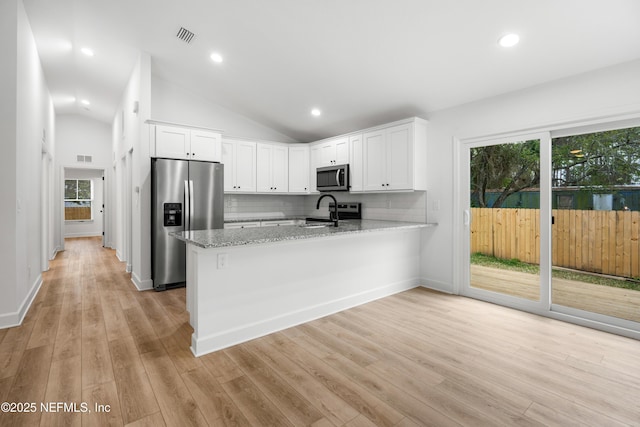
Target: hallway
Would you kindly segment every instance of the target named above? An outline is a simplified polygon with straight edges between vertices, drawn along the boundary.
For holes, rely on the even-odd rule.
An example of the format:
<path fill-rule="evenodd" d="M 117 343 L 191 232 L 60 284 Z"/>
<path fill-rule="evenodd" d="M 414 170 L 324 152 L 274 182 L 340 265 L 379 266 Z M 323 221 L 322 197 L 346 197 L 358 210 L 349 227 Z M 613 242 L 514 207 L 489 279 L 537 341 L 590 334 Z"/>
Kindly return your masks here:
<path fill-rule="evenodd" d="M 71 402 L 88 402 L 91 413 L 58 412 L 42 413 L 39 406 L 34 413 L 0 414 L 0 425 L 79 425 L 82 417 L 82 425 L 121 425 L 152 414 L 159 414 L 159 408 L 139 354 L 145 352 L 168 355 L 177 363 L 183 359 L 186 366 L 196 361 L 189 350 L 191 330 L 185 310 L 185 288 L 161 293 L 136 291 L 114 251 L 101 247 L 101 237 L 66 239 L 66 249 L 52 261 L 50 270 L 43 274 L 43 284 L 22 325 L 14 328 L 0 330 L 0 396 L 2 401 L 19 402 Z M 100 413 L 95 411 L 95 404 L 108 405 L 109 410 Z M 119 401 L 118 392 L 122 394 L 123 399 Z"/>

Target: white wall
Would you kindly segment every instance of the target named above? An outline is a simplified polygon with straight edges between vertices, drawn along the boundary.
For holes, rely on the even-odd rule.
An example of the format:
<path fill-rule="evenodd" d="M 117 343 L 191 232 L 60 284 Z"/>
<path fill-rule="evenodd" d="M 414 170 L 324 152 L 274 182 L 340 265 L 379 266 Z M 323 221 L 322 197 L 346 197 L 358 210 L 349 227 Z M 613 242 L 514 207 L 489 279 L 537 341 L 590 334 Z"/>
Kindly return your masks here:
<path fill-rule="evenodd" d="M 454 280 L 454 230 L 463 226 L 454 222 L 454 218 L 460 218 L 460 212 L 454 212 L 454 199 L 457 189 L 453 186 L 458 160 L 454 155 L 454 138 L 466 138 L 487 136 L 496 134 L 571 126 L 581 122 L 636 112 L 640 112 L 640 60 L 560 80 L 547 84 L 431 114 L 429 118 L 428 151 L 427 156 L 428 186 L 427 215 L 429 222 L 438 222 L 438 227 L 427 230 L 423 244 L 423 277 L 428 286 L 450 292 L 455 291 Z M 434 210 L 434 201 L 441 206 L 439 210 Z"/>
<path fill-rule="evenodd" d="M 59 211 L 63 211 L 65 168 L 69 171 L 75 169 L 91 169 L 77 178 L 92 178 L 101 177 L 104 170 L 106 180 L 110 179 L 108 173 L 112 166 L 112 148 L 111 127 L 107 124 L 84 116 L 72 114 L 74 115 L 57 115 L 56 120 L 56 169 L 61 179 L 56 186 L 54 208 Z M 63 237 L 97 236 L 102 234 L 102 216 L 96 210 L 93 222 L 77 223 L 65 223 L 61 214 L 57 225 L 62 231 L 57 234 L 59 240 L 55 243 L 60 247 L 64 247 Z M 91 163 L 77 161 L 77 155 L 88 155 L 93 157 Z M 99 186 L 100 206 L 102 203 L 102 182 L 100 178 Z M 110 236 L 106 236 L 106 246 L 110 246 Z M 74 174 L 66 174 L 67 178 L 76 179 Z M 97 180 L 94 184 L 95 189 L 98 185 Z"/>
<path fill-rule="evenodd" d="M 16 161 L 17 155 L 16 118 L 17 42 L 17 0 L 0 2 L 0 50 L 3 54 L 3 65 L 0 69 L 0 135 L 3 141 L 2 146 L 3 154 L 0 158 L 0 180 L 3 184 L 0 188 L 0 197 L 6 204 L 7 208 L 2 214 L 2 221 L 0 221 L 0 233 L 3 237 L 0 246 L 0 269 L 3 277 L 0 283 L 0 292 L 3 296 L 0 300 L 0 316 L 6 316 L 15 311 L 17 303 L 17 290 L 15 284 L 17 280 L 17 259 L 16 246 L 18 237 L 16 233 L 17 211 L 17 180 Z M 11 320 L 7 319 L 2 322 L 2 326 L 6 326 L 6 322 Z"/>
<path fill-rule="evenodd" d="M 46 264 L 42 258 L 47 251 L 42 247 L 48 239 L 42 238 L 46 230 L 47 219 L 51 212 L 43 212 L 43 202 L 42 188 L 48 177 L 42 174 L 43 158 L 53 158 L 54 148 L 53 109 L 31 30 L 22 2 L 18 0 L 6 0 L 0 3 L 0 46 L 3 53 L 3 64 L 0 71 L 0 135 L 3 141 L 3 155 L 0 159 L 0 175 L 3 185 L 0 193 L 8 209 L 3 213 L 0 228 L 3 237 L 0 246 L 0 269 L 2 276 L 0 283 L 0 327 L 19 324 L 41 284 L 41 268 Z"/>
<path fill-rule="evenodd" d="M 56 115 L 56 160 L 58 165 L 62 167 L 91 168 L 105 169 L 112 166 L 112 137 L 110 125 L 84 116 L 75 115 Z M 77 155 L 92 155 L 92 163 L 77 162 Z"/>
<path fill-rule="evenodd" d="M 230 136 L 260 139 L 269 141 L 296 142 L 291 138 L 246 117 L 215 104 L 208 100 L 177 85 L 152 75 L 151 118 L 155 120 L 222 130 L 226 136 Z"/>
<path fill-rule="evenodd" d="M 223 130 L 228 135 L 291 142 L 291 139 L 269 128 L 214 104 L 173 84 L 151 76 L 151 57 L 143 52 L 132 73 L 113 122 L 111 135 L 112 167 L 108 170 L 113 176 L 111 189 L 106 196 L 114 207 L 112 221 L 105 226 L 113 228 L 113 245 L 119 258 L 126 263 L 132 274 L 132 280 L 138 289 L 151 289 L 150 201 L 151 197 L 149 140 L 149 125 L 144 123 L 150 119 Z M 138 112 L 134 114 L 134 106 L 137 102 Z"/>
<path fill-rule="evenodd" d="M 115 168 L 110 169 L 115 174 L 109 198 L 113 199 L 115 223 L 113 225 L 116 252 L 119 258 L 127 263 L 127 270 L 132 272 L 132 280 L 139 289 L 152 289 L 151 277 L 150 242 L 150 167 L 148 127 L 144 122 L 150 118 L 150 100 L 151 88 L 150 55 L 141 53 L 123 94 L 121 103 L 112 126 L 112 154 Z M 138 106 L 136 111 L 134 105 Z"/>

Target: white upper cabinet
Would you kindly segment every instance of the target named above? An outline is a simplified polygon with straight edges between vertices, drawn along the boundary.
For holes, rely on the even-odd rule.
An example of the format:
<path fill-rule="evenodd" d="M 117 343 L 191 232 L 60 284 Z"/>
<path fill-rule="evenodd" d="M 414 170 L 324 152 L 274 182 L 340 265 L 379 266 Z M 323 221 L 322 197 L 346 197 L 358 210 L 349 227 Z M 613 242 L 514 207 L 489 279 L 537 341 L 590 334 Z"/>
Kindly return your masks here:
<path fill-rule="evenodd" d="M 221 162 L 221 134 L 212 132 L 199 130 L 191 130 L 191 160 L 214 161 Z"/>
<path fill-rule="evenodd" d="M 322 148 L 320 145 L 310 146 L 310 154 L 309 187 L 311 193 L 318 193 L 317 186 L 317 168 L 322 166 Z"/>
<path fill-rule="evenodd" d="M 350 191 L 355 192 L 363 191 L 363 134 L 349 135 L 350 159 L 349 165 L 350 185 Z"/>
<path fill-rule="evenodd" d="M 192 160 L 212 161 L 221 162 L 221 137 L 220 133 L 203 130 L 198 130 L 180 127 L 161 125 L 154 125 L 155 131 L 153 142 L 152 154 L 155 148 L 155 157 Z"/>
<path fill-rule="evenodd" d="M 256 192 L 256 143 L 251 141 L 229 140 L 222 140 L 222 162 L 224 165 L 224 192 Z"/>
<path fill-rule="evenodd" d="M 156 157 L 179 159 L 188 159 L 190 152 L 190 130 L 185 128 L 180 128 L 157 125 L 155 127 L 155 151 Z"/>
<path fill-rule="evenodd" d="M 320 150 L 320 162 L 317 167 L 345 164 L 349 163 L 349 137 L 340 137 L 318 143 Z"/>
<path fill-rule="evenodd" d="M 386 176 L 386 134 L 385 130 L 375 130 L 377 131 L 368 132 L 363 135 L 363 191 L 380 191 L 385 190 L 387 181 Z"/>
<path fill-rule="evenodd" d="M 257 143 L 257 191 L 271 193 L 284 193 L 288 192 L 288 175 L 289 177 L 288 147 L 285 145 L 266 143 Z"/>
<path fill-rule="evenodd" d="M 362 143 L 363 167 L 362 190 L 368 192 L 374 191 L 413 190 L 426 190 L 426 121 L 416 118 L 410 122 L 371 131 L 364 133 Z"/>
<path fill-rule="evenodd" d="M 310 154 L 309 145 L 303 144 L 289 146 L 289 193 L 309 193 L 310 183 Z"/>

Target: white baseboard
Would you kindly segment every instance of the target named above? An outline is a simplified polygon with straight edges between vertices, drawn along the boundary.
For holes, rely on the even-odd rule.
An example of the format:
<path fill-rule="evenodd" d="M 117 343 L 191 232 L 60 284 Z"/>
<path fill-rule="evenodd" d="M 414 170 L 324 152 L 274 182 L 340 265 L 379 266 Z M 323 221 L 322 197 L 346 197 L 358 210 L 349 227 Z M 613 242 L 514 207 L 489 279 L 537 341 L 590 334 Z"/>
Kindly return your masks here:
<path fill-rule="evenodd" d="M 124 260 L 121 254 L 117 248 L 116 249 L 116 255 L 117 259 L 121 262 L 124 262 Z"/>
<path fill-rule="evenodd" d="M 426 278 L 422 278 L 421 283 L 422 287 L 442 292 L 444 293 L 453 294 L 452 285 L 451 283 L 443 282 L 431 279 Z"/>
<path fill-rule="evenodd" d="M 152 290 L 153 288 L 153 281 L 150 279 L 140 279 L 134 271 L 131 275 L 131 280 L 133 284 L 134 284 L 138 291 Z"/>
<path fill-rule="evenodd" d="M 257 338 L 329 315 L 388 296 L 419 286 L 420 280 L 416 278 L 408 281 L 383 286 L 362 293 L 341 298 L 297 311 L 286 313 L 257 323 L 245 325 L 216 334 L 197 338 L 193 333 L 192 338 L 191 352 L 196 356 L 200 356 L 250 340 Z"/>
<path fill-rule="evenodd" d="M 39 290 L 43 282 L 41 273 L 39 274 L 22 303 L 18 311 L 0 315 L 0 329 L 12 327 L 21 325 Z"/>
<path fill-rule="evenodd" d="M 88 232 L 90 233 L 65 233 L 64 238 L 68 238 L 87 237 L 98 237 L 102 235 L 101 232 L 97 233 L 93 232 Z"/>
<path fill-rule="evenodd" d="M 63 249 L 63 248 L 59 246 L 56 246 L 53 250 L 52 254 L 50 256 L 49 260 L 54 260 L 58 253 L 64 250 Z"/>

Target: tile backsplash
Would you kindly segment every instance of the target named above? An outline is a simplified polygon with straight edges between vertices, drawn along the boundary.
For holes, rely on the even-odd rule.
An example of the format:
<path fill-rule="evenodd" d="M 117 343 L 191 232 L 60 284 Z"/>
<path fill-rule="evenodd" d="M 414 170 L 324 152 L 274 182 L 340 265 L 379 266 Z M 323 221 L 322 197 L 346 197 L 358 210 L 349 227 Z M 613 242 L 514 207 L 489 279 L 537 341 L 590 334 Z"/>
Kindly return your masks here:
<path fill-rule="evenodd" d="M 331 200 L 323 200 L 320 209 L 316 211 L 316 205 L 319 195 L 302 196 L 298 195 L 236 195 L 226 194 L 224 198 L 225 208 L 225 218 L 231 220 L 261 218 L 278 218 L 296 216 L 328 216 L 328 205 Z M 426 222 L 427 214 L 426 207 L 427 199 L 426 192 L 396 193 L 364 194 L 335 192 L 331 194 L 340 202 L 361 202 L 363 209 L 362 214 L 364 219 L 372 219 L 417 222 Z"/>
<path fill-rule="evenodd" d="M 399 193 L 360 194 L 356 193 L 330 193 L 340 202 L 358 202 L 362 203 L 362 213 L 363 219 L 371 219 L 416 222 L 426 222 L 427 215 L 426 208 L 427 199 L 425 191 L 418 191 L 417 192 Z M 315 195 L 313 196 L 306 196 L 306 215 L 311 216 L 321 216 L 328 215 L 328 207 L 330 200 L 323 200 L 320 210 L 316 210 L 316 203 L 319 196 Z"/>
<path fill-rule="evenodd" d="M 240 195 L 224 194 L 224 213 L 227 220 L 262 218 L 278 218 L 294 216 L 305 216 L 305 198 L 308 196 L 290 195 Z"/>

